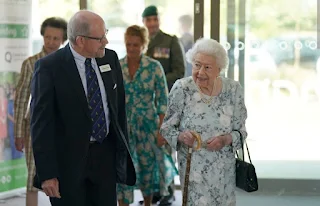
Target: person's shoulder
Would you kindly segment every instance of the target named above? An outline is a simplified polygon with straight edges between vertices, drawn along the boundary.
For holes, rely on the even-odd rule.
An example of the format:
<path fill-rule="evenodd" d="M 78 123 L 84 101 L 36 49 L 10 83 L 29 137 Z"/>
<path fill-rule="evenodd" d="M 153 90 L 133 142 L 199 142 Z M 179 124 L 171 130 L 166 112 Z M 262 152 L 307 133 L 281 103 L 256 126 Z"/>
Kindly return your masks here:
<path fill-rule="evenodd" d="M 122 57 L 124 58 L 119 59 L 119 63 L 120 63 L 121 70 L 124 70 L 127 66 L 128 68 L 127 63 L 127 56 Z"/>
<path fill-rule="evenodd" d="M 41 71 L 48 70 L 53 71 L 53 67 L 54 68 L 58 67 L 56 66 L 63 63 L 62 62 L 63 58 L 65 58 L 65 53 L 64 49 L 66 49 L 67 48 L 62 48 L 45 56 L 39 59 L 35 62 L 35 72 L 40 70 L 41 68 Z"/>
<path fill-rule="evenodd" d="M 239 81 L 237 81 L 233 79 L 226 77 L 220 77 L 222 80 L 223 81 L 230 85 L 235 86 L 235 85 L 239 85 L 240 84 Z"/>
<path fill-rule="evenodd" d="M 65 48 L 61 48 L 56 51 L 49 54 L 44 57 L 40 58 L 40 60 L 42 60 L 46 62 L 49 61 L 56 61 L 58 57 L 59 58 L 63 58 L 65 55 L 65 50 L 68 48 L 63 47 Z"/>
<path fill-rule="evenodd" d="M 239 81 L 234 80 L 226 77 L 221 77 L 222 81 L 224 85 L 227 90 L 233 90 L 238 88 L 242 88 L 242 87 Z"/>
<path fill-rule="evenodd" d="M 177 39 L 178 41 L 178 39 L 176 35 L 172 35 L 164 32 L 161 30 L 160 29 L 160 33 L 164 38 L 171 39 Z"/>
<path fill-rule="evenodd" d="M 42 51 L 29 57 L 23 61 L 23 64 L 31 63 L 36 61 L 45 56 L 45 55 L 44 51 Z"/>
<path fill-rule="evenodd" d="M 190 43 L 190 42 L 193 43 L 194 39 L 193 35 L 189 33 L 185 33 L 181 36 L 180 40 L 183 42 Z"/>
<path fill-rule="evenodd" d="M 121 63 L 117 54 L 114 50 L 106 48 L 105 49 L 105 54 L 103 58 L 102 56 L 102 63 L 105 64 L 110 64 L 112 70 L 115 71 L 119 72 L 120 71 L 121 73 L 122 67 L 123 65 Z M 123 63 L 123 61 L 121 62 Z"/>
<path fill-rule="evenodd" d="M 171 37 L 173 36 L 169 34 L 165 32 L 164 32 L 161 30 L 160 29 L 160 34 L 161 34 L 166 37 Z"/>
<path fill-rule="evenodd" d="M 105 48 L 105 57 L 116 58 L 118 61 L 118 56 L 116 52 L 115 51 L 111 49 Z"/>
<path fill-rule="evenodd" d="M 24 61 L 31 61 L 37 59 L 39 59 L 39 56 L 43 56 L 41 54 L 44 52 L 42 51 L 29 57 Z"/>
<path fill-rule="evenodd" d="M 190 90 L 192 88 L 193 84 L 193 80 L 192 76 L 188 76 L 190 77 L 186 77 L 179 79 L 176 80 L 173 86 L 173 88 L 182 88 L 184 90 Z"/>
<path fill-rule="evenodd" d="M 182 37 L 182 38 L 191 39 L 193 40 L 194 37 L 191 33 L 187 32 L 183 34 Z"/>
<path fill-rule="evenodd" d="M 190 77 L 185 77 L 178 80 L 182 82 L 181 83 L 187 86 L 189 86 L 193 84 L 193 80 L 192 76 L 188 76 Z"/>
<path fill-rule="evenodd" d="M 161 67 L 161 63 L 157 60 L 150 57 L 146 55 L 142 55 L 142 59 L 141 60 L 144 66 L 145 65 L 158 66 L 160 65 Z"/>
<path fill-rule="evenodd" d="M 148 70 L 156 71 L 159 70 L 163 70 L 163 68 L 161 64 L 158 60 L 152 58 L 146 55 L 142 55 L 141 57 L 141 61 L 142 67 L 147 68 L 148 68 Z"/>

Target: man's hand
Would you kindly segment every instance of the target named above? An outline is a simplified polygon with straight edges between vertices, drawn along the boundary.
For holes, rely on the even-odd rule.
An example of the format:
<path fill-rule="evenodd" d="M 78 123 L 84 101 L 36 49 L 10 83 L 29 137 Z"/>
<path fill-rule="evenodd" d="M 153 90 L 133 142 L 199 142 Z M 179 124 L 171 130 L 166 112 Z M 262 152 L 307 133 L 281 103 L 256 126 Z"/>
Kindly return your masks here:
<path fill-rule="evenodd" d="M 16 137 L 15 140 L 15 147 L 17 151 L 23 152 L 24 144 L 24 138 L 22 137 Z"/>
<path fill-rule="evenodd" d="M 47 196 L 52 197 L 61 198 L 59 191 L 59 183 L 57 178 L 53 178 L 53 179 L 46 180 L 42 183 L 42 187 L 43 191 Z"/>

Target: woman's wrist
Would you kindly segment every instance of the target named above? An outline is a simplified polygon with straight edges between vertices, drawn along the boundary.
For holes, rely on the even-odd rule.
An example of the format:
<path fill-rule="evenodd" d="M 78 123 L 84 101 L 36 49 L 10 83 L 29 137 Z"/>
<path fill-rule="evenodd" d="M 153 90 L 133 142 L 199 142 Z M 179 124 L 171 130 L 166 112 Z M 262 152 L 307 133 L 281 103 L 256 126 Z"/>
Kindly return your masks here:
<path fill-rule="evenodd" d="M 232 143 L 232 135 L 231 134 L 227 134 L 223 136 L 223 142 L 225 146 L 230 146 Z"/>
<path fill-rule="evenodd" d="M 178 142 L 183 142 L 184 138 L 184 136 L 183 132 L 180 132 L 178 136 Z"/>

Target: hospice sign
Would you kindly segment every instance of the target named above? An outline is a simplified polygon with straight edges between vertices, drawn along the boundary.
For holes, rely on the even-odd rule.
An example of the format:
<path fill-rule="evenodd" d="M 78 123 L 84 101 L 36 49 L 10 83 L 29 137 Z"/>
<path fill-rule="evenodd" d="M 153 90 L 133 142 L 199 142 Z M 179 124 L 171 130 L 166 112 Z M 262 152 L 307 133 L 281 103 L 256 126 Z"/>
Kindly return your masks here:
<path fill-rule="evenodd" d="M 31 30 L 31 20 L 32 0 L 0 0 L 0 82 L 0 114 L 3 118 L 0 129 L 0 197 L 9 194 L 26 186 L 27 173 L 25 159 L 22 153 L 16 155 L 16 150 L 14 146 L 13 124 L 11 119 L 10 122 L 8 116 L 13 114 L 13 103 L 12 96 L 17 79 L 18 73 L 19 73 L 23 62 L 31 53 L 31 40 L 30 36 Z"/>
<path fill-rule="evenodd" d="M 31 29 L 31 18 L 32 0 L 0 0 L 0 60 L 0 72 L 19 72 L 21 68 L 22 62 L 30 55 L 31 49 L 31 41 L 30 37 Z"/>

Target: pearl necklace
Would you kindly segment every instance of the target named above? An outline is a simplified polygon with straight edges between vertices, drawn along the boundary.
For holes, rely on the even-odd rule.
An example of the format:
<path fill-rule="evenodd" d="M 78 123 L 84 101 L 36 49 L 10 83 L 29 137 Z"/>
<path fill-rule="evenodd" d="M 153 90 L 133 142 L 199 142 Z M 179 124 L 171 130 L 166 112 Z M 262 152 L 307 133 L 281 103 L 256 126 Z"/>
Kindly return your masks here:
<path fill-rule="evenodd" d="M 213 88 L 209 98 L 206 98 L 203 93 L 199 86 L 196 84 L 198 90 L 200 94 L 200 97 L 203 102 L 208 105 L 211 104 L 212 101 L 214 97 L 213 94 L 216 89 L 216 80 L 217 82 L 219 77 L 217 77 L 215 81 L 213 83 Z"/>

